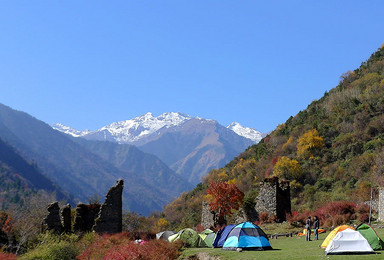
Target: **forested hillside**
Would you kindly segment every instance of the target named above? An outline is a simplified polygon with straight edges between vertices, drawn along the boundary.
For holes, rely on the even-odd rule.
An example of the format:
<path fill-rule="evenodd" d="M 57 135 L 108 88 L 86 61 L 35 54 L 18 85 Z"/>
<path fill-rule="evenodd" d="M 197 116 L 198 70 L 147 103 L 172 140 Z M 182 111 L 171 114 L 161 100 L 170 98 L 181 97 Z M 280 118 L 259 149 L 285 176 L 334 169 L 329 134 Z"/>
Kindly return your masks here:
<path fill-rule="evenodd" d="M 307 210 L 313 211 L 328 202 L 344 200 L 351 201 L 358 203 L 369 199 L 371 186 L 377 187 L 384 184 L 384 78 L 384 50 L 383 46 L 356 70 L 347 72 L 341 76 L 339 85 L 328 92 L 321 99 L 314 101 L 304 110 L 280 125 L 259 143 L 249 148 L 223 168 L 211 171 L 204 180 L 193 191 L 184 194 L 164 208 L 164 217 L 174 225 L 194 226 L 200 221 L 201 203 L 210 182 L 228 182 L 233 183 L 246 194 L 242 203 L 254 203 L 260 181 L 269 176 L 277 176 L 291 181 L 292 210 L 303 212 Z"/>
<path fill-rule="evenodd" d="M 39 190 L 43 190 L 50 193 L 55 193 L 58 199 L 73 202 L 69 195 L 64 192 L 49 179 L 40 172 L 36 165 L 28 162 L 23 158 L 7 143 L 0 139 L 0 210 L 8 209 L 11 206 L 19 206 L 23 204 L 23 199 Z"/>

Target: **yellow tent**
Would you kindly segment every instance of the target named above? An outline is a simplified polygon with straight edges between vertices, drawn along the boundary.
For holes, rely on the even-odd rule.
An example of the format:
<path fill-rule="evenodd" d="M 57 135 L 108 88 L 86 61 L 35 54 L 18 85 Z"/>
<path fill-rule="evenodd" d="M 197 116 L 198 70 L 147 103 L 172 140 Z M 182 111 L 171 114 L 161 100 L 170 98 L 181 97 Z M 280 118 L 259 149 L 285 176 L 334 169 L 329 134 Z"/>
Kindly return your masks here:
<path fill-rule="evenodd" d="M 348 228 L 354 230 L 354 228 L 347 225 L 342 225 L 337 227 L 329 233 L 329 234 L 325 239 L 321 245 L 321 248 L 326 248 L 330 242 L 335 236 L 338 232 L 342 231 Z"/>

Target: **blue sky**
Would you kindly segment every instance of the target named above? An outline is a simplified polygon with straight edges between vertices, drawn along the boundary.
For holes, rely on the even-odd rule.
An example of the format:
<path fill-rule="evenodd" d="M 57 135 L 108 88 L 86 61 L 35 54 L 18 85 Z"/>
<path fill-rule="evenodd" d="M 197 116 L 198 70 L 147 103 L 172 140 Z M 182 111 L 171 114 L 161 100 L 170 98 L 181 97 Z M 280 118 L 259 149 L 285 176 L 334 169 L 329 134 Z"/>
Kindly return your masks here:
<path fill-rule="evenodd" d="M 327 91 L 336 86 L 342 73 L 356 68 L 384 43 L 384 1 L 213 1 L 205 0 L 181 1 L 147 1 L 143 0 L 125 1 L 0 1 L 0 102 L 15 109 L 24 111 L 47 123 L 60 122 L 80 130 L 87 129 L 94 130 L 113 122 L 132 118 L 148 112 L 158 115 L 164 112 L 183 112 L 191 115 L 216 120 L 225 126 L 234 121 L 264 132 L 271 131 L 278 125 L 307 107 L 310 102 L 321 97 Z"/>

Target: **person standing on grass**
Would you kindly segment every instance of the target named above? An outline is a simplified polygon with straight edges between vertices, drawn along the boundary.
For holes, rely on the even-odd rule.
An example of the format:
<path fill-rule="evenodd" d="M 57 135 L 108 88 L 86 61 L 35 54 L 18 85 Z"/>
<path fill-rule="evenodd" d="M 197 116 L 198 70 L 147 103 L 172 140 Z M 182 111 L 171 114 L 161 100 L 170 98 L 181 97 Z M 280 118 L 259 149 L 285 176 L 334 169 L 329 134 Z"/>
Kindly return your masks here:
<path fill-rule="evenodd" d="M 318 236 L 319 228 L 320 225 L 319 220 L 317 216 L 314 217 L 314 222 L 313 224 L 315 240 L 318 240 Z"/>
<path fill-rule="evenodd" d="M 311 227 L 312 225 L 311 220 L 311 216 L 309 216 L 306 221 L 305 227 L 306 229 L 306 241 L 311 241 L 310 239 L 311 231 Z"/>

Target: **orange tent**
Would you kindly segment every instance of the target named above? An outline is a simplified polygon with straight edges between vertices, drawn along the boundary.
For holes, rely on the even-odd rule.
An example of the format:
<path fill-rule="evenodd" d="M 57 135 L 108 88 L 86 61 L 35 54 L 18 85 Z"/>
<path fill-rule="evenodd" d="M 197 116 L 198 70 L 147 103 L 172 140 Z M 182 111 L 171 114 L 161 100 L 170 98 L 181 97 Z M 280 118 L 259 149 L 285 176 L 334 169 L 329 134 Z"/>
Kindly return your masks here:
<path fill-rule="evenodd" d="M 338 232 L 348 229 L 348 228 L 354 230 L 354 228 L 347 225 L 342 225 L 337 227 L 329 233 L 329 234 L 325 239 L 321 245 L 321 248 L 326 248 L 330 242 L 335 236 Z"/>
<path fill-rule="evenodd" d="M 296 236 L 306 236 L 307 230 L 308 229 L 303 229 L 303 232 L 297 234 L 299 235 Z M 320 233 L 324 233 L 327 231 L 324 229 L 319 229 L 318 231 L 320 235 Z M 311 232 L 311 234 L 314 234 L 314 229 L 312 229 Z"/>

